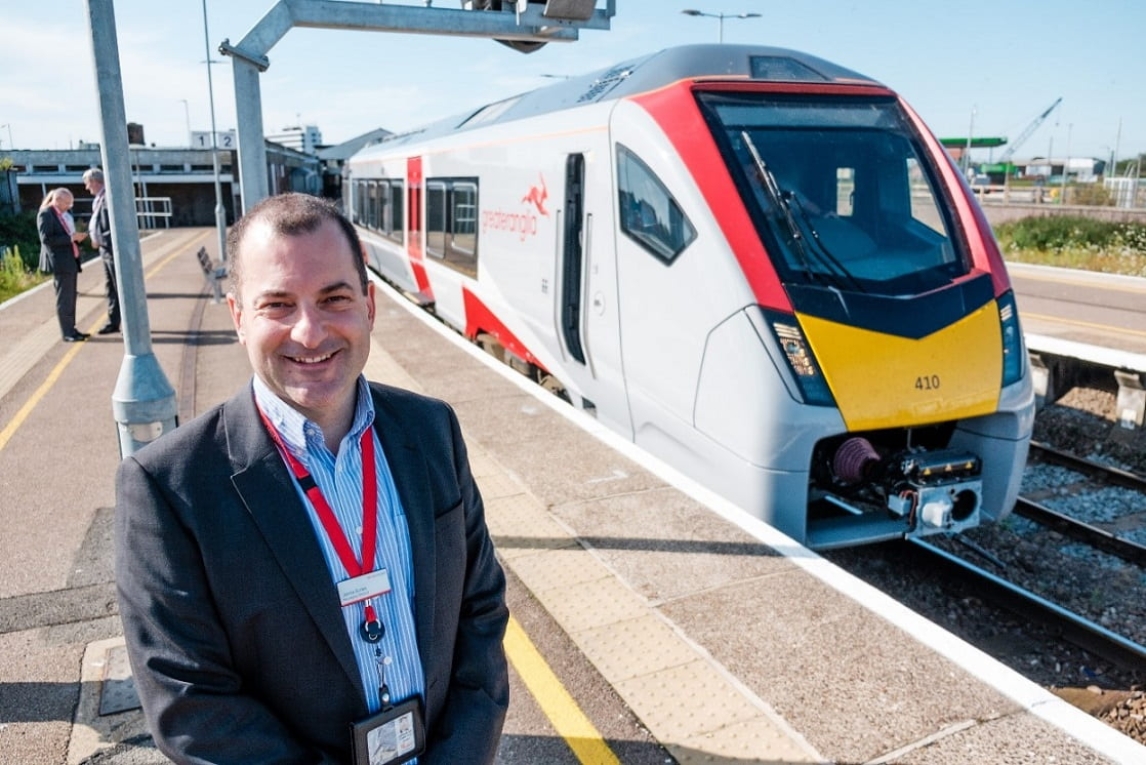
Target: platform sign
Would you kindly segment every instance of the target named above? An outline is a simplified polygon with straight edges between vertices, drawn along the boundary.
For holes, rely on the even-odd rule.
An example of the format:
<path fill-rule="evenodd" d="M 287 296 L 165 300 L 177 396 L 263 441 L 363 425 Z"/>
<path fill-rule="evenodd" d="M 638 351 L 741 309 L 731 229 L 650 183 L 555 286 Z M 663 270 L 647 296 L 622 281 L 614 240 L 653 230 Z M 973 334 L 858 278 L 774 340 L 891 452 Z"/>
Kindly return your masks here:
<path fill-rule="evenodd" d="M 195 149 L 207 149 L 212 148 L 212 135 L 211 131 L 193 131 L 191 134 L 191 147 Z M 217 147 L 220 149 L 233 149 L 237 148 L 237 140 L 235 130 L 216 132 L 217 140 Z"/>

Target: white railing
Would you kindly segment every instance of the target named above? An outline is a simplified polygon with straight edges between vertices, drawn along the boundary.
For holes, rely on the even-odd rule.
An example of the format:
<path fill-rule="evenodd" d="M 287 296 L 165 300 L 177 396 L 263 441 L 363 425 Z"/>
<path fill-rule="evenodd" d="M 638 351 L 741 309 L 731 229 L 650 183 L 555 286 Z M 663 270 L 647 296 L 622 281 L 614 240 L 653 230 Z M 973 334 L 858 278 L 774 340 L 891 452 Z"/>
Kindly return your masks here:
<path fill-rule="evenodd" d="M 151 229 L 158 228 L 157 222 L 162 221 L 162 228 L 169 228 L 172 216 L 172 201 L 170 197 L 136 197 L 135 201 L 137 220 L 137 226 L 141 229 Z"/>

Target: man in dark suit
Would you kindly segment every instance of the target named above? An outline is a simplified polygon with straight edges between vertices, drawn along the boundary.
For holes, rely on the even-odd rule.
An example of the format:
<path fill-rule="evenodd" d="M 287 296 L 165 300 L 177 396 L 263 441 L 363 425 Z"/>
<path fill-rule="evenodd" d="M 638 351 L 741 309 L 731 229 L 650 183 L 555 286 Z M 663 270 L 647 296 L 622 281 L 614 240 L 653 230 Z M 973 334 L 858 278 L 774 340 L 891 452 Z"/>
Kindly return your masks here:
<path fill-rule="evenodd" d="M 167 756 L 179 763 L 398 763 L 416 755 L 418 765 L 492 763 L 508 705 L 508 679 L 502 640 L 507 619 L 504 576 L 494 554 L 457 418 L 446 403 L 366 381 L 363 375 L 376 306 L 355 230 L 330 202 L 291 193 L 262 201 L 235 224 L 229 238 L 232 291 L 227 297 L 240 341 L 246 348 L 256 375 L 236 396 L 125 459 L 117 473 L 116 573 L 121 615 L 136 687 L 156 743 Z M 393 733 L 398 743 L 383 755 L 365 753 Z"/>
<path fill-rule="evenodd" d="M 37 226 L 41 246 L 39 270 L 53 274 L 57 316 L 64 343 L 87 340 L 88 335 L 79 331 L 75 326 L 78 276 L 82 269 L 78 245 L 87 235 L 76 231 L 69 211 L 74 203 L 74 197 L 68 189 L 61 187 L 48 192 L 37 214 Z"/>
<path fill-rule="evenodd" d="M 111 235 L 110 213 L 106 197 L 106 190 L 102 171 L 95 167 L 84 172 L 82 176 L 85 188 L 93 195 L 92 212 L 88 230 L 93 245 L 98 248 L 104 266 L 108 305 L 108 322 L 98 330 L 98 334 L 103 335 L 120 332 L 121 315 Z"/>

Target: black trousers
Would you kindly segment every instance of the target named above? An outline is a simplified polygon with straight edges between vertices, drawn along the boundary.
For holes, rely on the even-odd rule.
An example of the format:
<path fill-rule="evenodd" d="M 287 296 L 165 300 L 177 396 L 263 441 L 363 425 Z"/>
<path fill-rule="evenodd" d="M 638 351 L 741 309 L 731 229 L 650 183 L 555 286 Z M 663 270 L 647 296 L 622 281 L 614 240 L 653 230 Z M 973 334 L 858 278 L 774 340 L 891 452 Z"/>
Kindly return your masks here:
<path fill-rule="evenodd" d="M 111 326 L 119 328 L 121 324 L 121 312 L 117 284 L 114 256 L 110 247 L 100 247 L 100 252 L 104 267 L 106 283 L 108 307 L 108 322 Z"/>
<path fill-rule="evenodd" d="M 77 287 L 78 271 L 61 272 L 54 273 L 53 281 L 56 298 L 56 310 L 62 336 L 66 337 L 76 334 L 75 321 L 76 317 Z"/>

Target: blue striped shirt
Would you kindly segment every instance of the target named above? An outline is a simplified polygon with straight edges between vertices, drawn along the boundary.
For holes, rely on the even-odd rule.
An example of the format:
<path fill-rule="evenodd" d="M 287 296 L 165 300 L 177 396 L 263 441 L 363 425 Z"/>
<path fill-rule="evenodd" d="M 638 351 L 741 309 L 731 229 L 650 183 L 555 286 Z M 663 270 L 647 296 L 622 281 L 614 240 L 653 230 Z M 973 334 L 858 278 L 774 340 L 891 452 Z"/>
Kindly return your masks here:
<path fill-rule="evenodd" d="M 369 644 L 361 635 L 365 603 L 355 603 L 342 608 L 343 615 L 366 694 L 366 702 L 371 713 L 381 710 L 380 687 L 383 670 L 393 703 L 424 694 L 424 678 L 417 645 L 413 613 L 414 589 L 411 548 L 407 521 L 382 446 L 374 432 L 378 494 L 378 519 L 375 570 L 387 569 L 392 590 L 374 600 L 377 617 L 386 629 L 381 641 Z M 363 484 L 361 435 L 374 421 L 373 401 L 365 377 L 359 376 L 356 408 L 350 431 L 343 437 L 336 456 L 326 446 L 321 428 L 278 398 L 258 377 L 253 378 L 256 403 L 277 430 L 283 443 L 312 476 L 340 524 L 356 556 L 360 559 L 363 513 L 362 500 Z M 350 578 L 315 510 L 296 480 L 292 481 L 306 510 L 334 583 Z"/>

